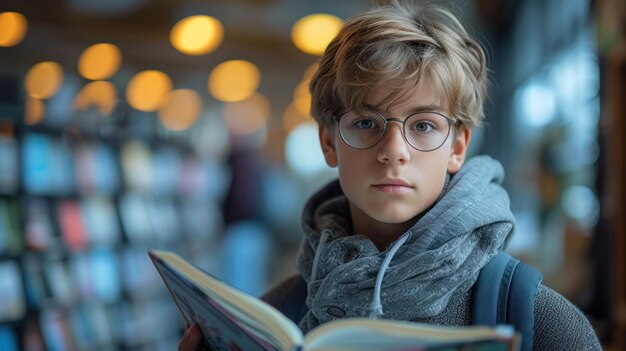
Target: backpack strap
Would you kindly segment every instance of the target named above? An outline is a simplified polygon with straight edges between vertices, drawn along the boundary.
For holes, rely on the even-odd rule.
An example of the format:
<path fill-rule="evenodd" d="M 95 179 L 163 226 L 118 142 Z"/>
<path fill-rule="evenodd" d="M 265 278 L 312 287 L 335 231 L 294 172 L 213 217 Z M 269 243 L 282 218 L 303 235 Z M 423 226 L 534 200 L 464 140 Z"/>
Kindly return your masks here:
<path fill-rule="evenodd" d="M 534 318 L 534 303 L 537 290 L 542 279 L 542 275 L 532 267 L 523 263 L 501 250 L 481 271 L 473 288 L 472 309 L 472 324 L 494 326 L 500 324 L 510 324 L 522 335 L 522 350 L 532 350 L 533 344 Z"/>
<path fill-rule="evenodd" d="M 296 281 L 287 295 L 279 309 L 282 313 L 297 325 L 306 313 L 307 309 L 305 300 L 307 295 L 307 282 L 300 276 L 298 276 Z"/>

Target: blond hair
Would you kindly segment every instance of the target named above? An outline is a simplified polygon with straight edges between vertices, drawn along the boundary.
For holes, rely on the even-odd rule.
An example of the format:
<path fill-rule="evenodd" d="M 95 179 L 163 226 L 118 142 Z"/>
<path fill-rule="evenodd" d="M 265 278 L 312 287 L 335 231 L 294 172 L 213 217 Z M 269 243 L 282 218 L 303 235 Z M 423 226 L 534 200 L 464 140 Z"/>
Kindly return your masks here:
<path fill-rule="evenodd" d="M 322 57 L 318 69 L 311 79 L 310 87 L 312 98 L 311 112 L 317 122 L 323 125 L 329 125 L 334 117 L 348 110 L 359 111 L 363 109 L 368 94 L 387 81 L 399 82 L 382 101 L 388 107 L 407 98 L 408 94 L 422 82 L 430 84 L 439 100 L 460 125 L 470 128 L 478 127 L 484 117 L 483 104 L 487 91 L 487 78 L 485 53 L 479 44 L 472 39 L 456 17 L 448 10 L 436 5 L 391 1 L 347 20 L 338 34 L 331 42 Z"/>

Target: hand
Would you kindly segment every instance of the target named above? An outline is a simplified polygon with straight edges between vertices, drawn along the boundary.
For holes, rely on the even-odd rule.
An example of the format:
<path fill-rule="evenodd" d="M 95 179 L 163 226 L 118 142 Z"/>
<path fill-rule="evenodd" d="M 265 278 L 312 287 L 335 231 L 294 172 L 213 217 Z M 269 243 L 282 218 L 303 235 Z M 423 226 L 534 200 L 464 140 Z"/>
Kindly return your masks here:
<path fill-rule="evenodd" d="M 197 325 L 189 326 L 189 324 L 185 322 L 185 332 L 179 343 L 178 351 L 195 351 L 200 343 L 202 337 L 199 329 Z"/>

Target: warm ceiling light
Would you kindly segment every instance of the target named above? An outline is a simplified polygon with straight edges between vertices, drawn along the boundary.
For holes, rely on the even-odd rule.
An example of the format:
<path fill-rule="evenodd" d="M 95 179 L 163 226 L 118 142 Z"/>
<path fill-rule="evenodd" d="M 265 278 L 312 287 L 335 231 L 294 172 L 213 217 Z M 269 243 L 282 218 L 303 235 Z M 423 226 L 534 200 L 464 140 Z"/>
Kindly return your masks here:
<path fill-rule="evenodd" d="M 157 110 L 165 103 L 168 95 L 172 88 L 172 82 L 168 75 L 162 72 L 154 70 L 148 70 L 136 74 L 130 81 L 126 90 L 126 98 L 130 106 L 138 110 L 148 112 Z"/>
<path fill-rule="evenodd" d="M 294 91 L 293 98 L 293 102 L 294 106 L 301 115 L 309 115 L 311 107 L 311 95 L 309 91 L 309 80 L 301 82 Z"/>
<path fill-rule="evenodd" d="M 249 98 L 241 101 L 228 103 L 224 106 L 224 115 L 225 123 L 230 131 L 238 135 L 250 135 L 262 129 L 265 125 L 271 114 L 271 105 L 269 99 L 263 94 L 257 93 Z"/>
<path fill-rule="evenodd" d="M 209 92 L 217 99 L 226 102 L 233 102 L 243 100 L 253 95 L 256 91 L 260 82 L 260 70 L 253 64 L 244 60 L 231 60 L 220 64 L 213 69 L 209 77 L 208 86 Z"/>
<path fill-rule="evenodd" d="M 335 16 L 327 14 L 313 14 L 304 17 L 297 21 L 292 28 L 291 34 L 292 40 L 296 47 L 305 53 L 314 55 L 321 56 L 330 42 L 337 34 L 342 24 L 342 20 Z"/>
<path fill-rule="evenodd" d="M 91 46 L 84 50 L 79 59 L 78 64 L 78 70 L 81 76 L 87 79 L 94 80 L 103 80 L 108 79 L 116 73 L 118 72 L 121 64 L 121 50 L 115 45 L 107 43 L 99 43 Z"/>
<path fill-rule="evenodd" d="M 303 97 L 311 97 L 309 89 L 310 80 L 304 80 L 298 84 L 294 90 L 293 96 L 294 100 Z"/>
<path fill-rule="evenodd" d="M 308 114 L 303 114 L 299 113 L 298 109 L 297 109 L 292 102 L 286 109 L 283 115 L 283 126 L 286 133 L 290 133 L 296 127 L 303 123 L 315 123 L 312 117 Z"/>
<path fill-rule="evenodd" d="M 0 14 L 0 47 L 9 47 L 14 46 L 20 43 L 26 35 L 28 27 L 27 21 L 24 15 L 16 12 L 4 12 Z"/>
<path fill-rule="evenodd" d="M 63 80 L 63 69 L 58 63 L 50 61 L 44 61 L 31 67 L 28 72 L 25 79 L 25 88 L 29 95 L 38 99 L 48 99 L 56 93 L 60 87 Z"/>
<path fill-rule="evenodd" d="M 29 95 L 26 98 L 25 114 L 25 118 L 24 122 L 28 125 L 34 125 L 40 123 L 43 119 L 45 113 L 45 107 L 42 101 L 33 97 Z"/>
<path fill-rule="evenodd" d="M 178 89 L 170 92 L 166 104 L 159 110 L 158 115 L 160 120 L 166 128 L 176 131 L 179 131 L 187 129 L 195 123 L 202 111 L 202 100 L 200 96 L 196 91 L 189 89 Z"/>
<path fill-rule="evenodd" d="M 88 84 L 82 88 L 75 98 L 73 108 L 79 110 L 84 110 L 90 107 L 97 107 L 102 115 L 110 115 L 113 111 L 117 103 L 118 97 L 116 87 L 111 82 L 101 81 L 96 81 Z"/>
<path fill-rule="evenodd" d="M 183 19 L 174 25 L 170 33 L 170 42 L 176 49 L 183 53 L 190 55 L 200 55 L 208 53 L 216 49 L 221 43 L 223 38 L 224 32 L 223 26 L 220 21 L 213 17 L 204 15 L 195 15 Z"/>

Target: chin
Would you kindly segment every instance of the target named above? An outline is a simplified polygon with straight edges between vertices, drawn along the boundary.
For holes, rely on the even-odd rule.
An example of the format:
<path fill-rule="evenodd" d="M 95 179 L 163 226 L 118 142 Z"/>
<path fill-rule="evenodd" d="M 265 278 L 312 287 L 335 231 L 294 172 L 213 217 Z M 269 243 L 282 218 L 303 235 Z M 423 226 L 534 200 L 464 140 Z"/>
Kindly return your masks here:
<path fill-rule="evenodd" d="M 402 224 L 412 220 L 420 213 L 407 212 L 395 211 L 389 212 L 385 212 L 381 213 L 379 210 L 374 213 L 367 214 L 372 218 L 379 222 L 383 223 L 392 224 Z"/>

